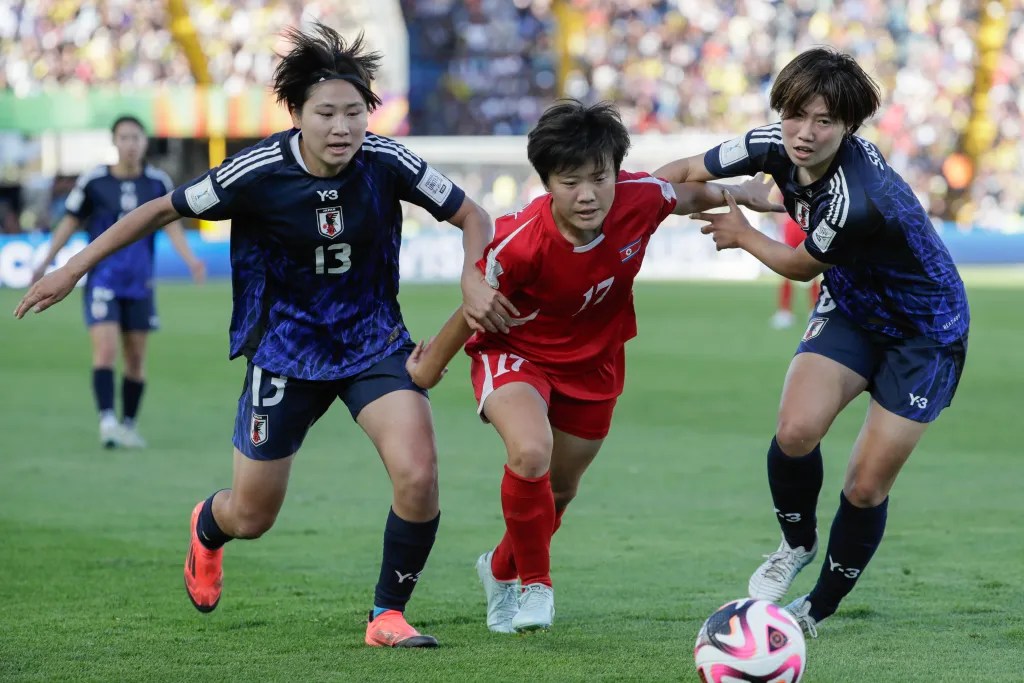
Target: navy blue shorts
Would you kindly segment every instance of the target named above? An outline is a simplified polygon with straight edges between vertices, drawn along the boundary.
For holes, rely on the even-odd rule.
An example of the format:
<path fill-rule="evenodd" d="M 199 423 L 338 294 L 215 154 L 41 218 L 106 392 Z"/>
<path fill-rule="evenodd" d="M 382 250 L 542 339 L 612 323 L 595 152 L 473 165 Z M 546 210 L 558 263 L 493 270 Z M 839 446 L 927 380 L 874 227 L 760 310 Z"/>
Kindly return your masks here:
<path fill-rule="evenodd" d="M 314 381 L 283 377 L 264 370 L 249 361 L 236 416 L 233 445 L 249 458 L 257 460 L 275 460 L 289 456 L 298 451 L 309 429 L 327 410 L 336 398 L 342 399 L 354 420 L 365 406 L 388 393 L 400 390 L 412 390 L 426 396 L 427 392 L 413 383 L 405 368 L 405 363 L 414 346 L 410 342 L 361 373 L 340 380 Z"/>
<path fill-rule="evenodd" d="M 924 336 L 901 339 L 866 330 L 855 324 L 839 310 L 820 303 L 812 314 L 796 353 L 810 352 L 825 356 L 856 372 L 867 380 L 869 393 L 880 405 L 891 412 L 916 422 L 927 423 L 935 420 L 943 409 L 951 404 L 961 376 L 967 350 L 967 336 L 946 345 Z M 823 293 L 822 303 L 826 304 L 827 294 Z"/>
<path fill-rule="evenodd" d="M 84 291 L 84 318 L 87 327 L 102 323 L 118 323 L 122 331 L 153 331 L 160 328 L 153 295 L 140 299 L 117 297 L 112 290 L 102 287 L 87 287 Z"/>

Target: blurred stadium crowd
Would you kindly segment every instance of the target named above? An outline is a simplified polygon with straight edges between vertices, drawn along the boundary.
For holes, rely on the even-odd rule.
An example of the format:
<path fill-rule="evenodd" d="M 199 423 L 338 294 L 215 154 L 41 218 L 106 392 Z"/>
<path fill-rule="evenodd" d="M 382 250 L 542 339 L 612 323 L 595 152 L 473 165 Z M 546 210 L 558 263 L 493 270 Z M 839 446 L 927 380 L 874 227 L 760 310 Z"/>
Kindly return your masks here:
<path fill-rule="evenodd" d="M 456 135 L 526 134 L 547 102 L 561 94 L 591 101 L 609 99 L 618 103 L 631 130 L 637 133 L 714 132 L 726 137 L 776 119 L 766 104 L 772 75 L 800 49 L 827 43 L 852 54 L 884 87 L 882 114 L 860 132 L 881 145 L 892 165 L 905 175 L 934 214 L 942 214 L 947 181 L 957 182 L 958 168 L 949 162 L 969 113 L 981 0 L 910 0 L 896 4 L 879 0 L 568 0 L 560 7 L 549 0 L 399 0 L 409 32 L 409 115 L 411 135 Z M 71 83 L 147 86 L 157 83 L 188 84 L 192 79 L 187 60 L 170 33 L 166 3 L 129 0 L 36 0 L 0 3 L 0 87 L 22 94 Z M 232 89 L 269 82 L 281 29 L 316 17 L 350 34 L 360 28 L 347 8 L 361 3 L 290 0 L 200 0 L 185 3 L 207 54 L 213 82 Z M 1024 3 L 1014 2 L 1009 37 L 995 71 L 990 100 L 996 139 L 980 161 L 970 199 L 956 218 L 961 221 L 1003 230 L 1024 231 L 1024 185 L 1018 178 L 1024 164 Z M 498 188 L 497 194 L 519 197 L 525 192 Z"/>

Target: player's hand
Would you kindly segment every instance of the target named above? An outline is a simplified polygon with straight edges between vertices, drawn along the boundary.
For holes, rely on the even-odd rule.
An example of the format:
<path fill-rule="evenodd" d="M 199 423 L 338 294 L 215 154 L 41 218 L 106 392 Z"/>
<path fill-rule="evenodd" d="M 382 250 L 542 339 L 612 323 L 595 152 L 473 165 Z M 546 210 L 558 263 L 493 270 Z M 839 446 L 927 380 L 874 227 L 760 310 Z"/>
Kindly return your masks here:
<path fill-rule="evenodd" d="M 33 270 L 30 281 L 30 286 L 35 284 L 42 279 L 46 272 L 48 265 L 47 263 L 42 263 Z"/>
<path fill-rule="evenodd" d="M 775 187 L 775 182 L 760 171 L 754 176 L 738 186 L 736 195 L 741 198 L 739 203 L 755 211 L 762 212 L 772 212 L 781 213 L 786 211 L 785 205 L 771 201 L 770 197 Z"/>
<path fill-rule="evenodd" d="M 39 313 L 64 299 L 75 286 L 79 278 L 65 266 L 57 269 L 43 277 L 31 287 L 15 309 L 14 316 L 20 320 L 29 310 Z"/>
<path fill-rule="evenodd" d="M 708 224 L 701 227 L 701 233 L 711 235 L 718 251 L 733 248 L 741 248 L 743 236 L 749 231 L 754 229 L 740 211 L 731 193 L 726 192 L 725 196 L 729 211 L 722 213 L 698 213 L 690 214 L 690 219 L 708 221 Z"/>
<path fill-rule="evenodd" d="M 477 272 L 462 276 L 463 314 L 468 325 L 475 332 L 499 332 L 507 333 L 509 329 L 509 321 L 514 317 L 519 316 L 519 311 L 502 293 L 491 287 Z"/>
<path fill-rule="evenodd" d="M 447 367 L 443 368 L 437 376 L 427 376 L 422 370 L 420 363 L 429 346 L 434 341 L 433 337 L 425 342 L 423 341 L 418 342 L 408 358 L 405 365 L 406 369 L 414 383 L 418 386 L 424 389 L 429 389 L 434 387 L 443 377 L 448 371 Z"/>
<path fill-rule="evenodd" d="M 191 262 L 188 265 L 193 281 L 197 284 L 201 284 L 205 282 L 207 272 L 205 263 L 202 260 L 196 259 Z"/>

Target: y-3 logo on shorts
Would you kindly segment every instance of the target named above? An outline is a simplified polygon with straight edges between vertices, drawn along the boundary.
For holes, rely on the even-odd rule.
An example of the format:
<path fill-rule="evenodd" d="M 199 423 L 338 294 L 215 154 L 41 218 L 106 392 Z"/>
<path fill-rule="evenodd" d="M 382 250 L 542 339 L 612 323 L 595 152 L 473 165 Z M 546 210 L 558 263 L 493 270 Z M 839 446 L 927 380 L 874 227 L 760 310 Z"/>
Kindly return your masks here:
<path fill-rule="evenodd" d="M 910 405 L 915 407 L 919 409 L 926 409 L 928 405 L 928 398 L 921 396 L 917 396 L 912 393 L 909 393 L 909 399 Z"/>

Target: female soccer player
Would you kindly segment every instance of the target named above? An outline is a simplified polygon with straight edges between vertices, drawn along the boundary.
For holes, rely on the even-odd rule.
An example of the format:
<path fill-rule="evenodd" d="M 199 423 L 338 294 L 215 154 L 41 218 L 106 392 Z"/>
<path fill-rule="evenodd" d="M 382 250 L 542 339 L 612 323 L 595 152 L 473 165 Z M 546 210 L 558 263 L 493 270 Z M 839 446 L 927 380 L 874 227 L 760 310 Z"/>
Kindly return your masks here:
<path fill-rule="evenodd" d="M 371 646 L 434 647 L 438 641 L 411 628 L 402 614 L 433 546 L 439 519 L 436 449 L 426 393 L 412 383 L 404 367 L 412 345 L 397 303 L 402 215 L 400 200 L 413 202 L 463 230 L 466 268 L 462 283 L 467 325 L 497 333 L 513 312 L 504 296 L 490 288 L 474 268 L 493 232 L 489 216 L 448 179 L 398 142 L 367 132 L 368 115 L 380 101 L 370 87 L 381 56 L 365 50 L 361 37 L 348 44 L 331 28 L 317 24 L 313 33 L 287 32 L 293 46 L 276 69 L 273 89 L 291 113 L 294 126 L 244 150 L 198 178 L 130 212 L 62 268 L 46 276 L 27 293 L 14 315 L 43 310 L 64 298 L 80 277 L 101 259 L 180 216 L 232 221 L 233 307 L 229 355 L 247 357 L 247 368 L 235 422 L 233 487 L 216 492 L 194 507 L 184 575 L 188 596 L 199 611 L 210 612 L 221 596 L 223 544 L 234 538 L 257 538 L 271 528 L 284 500 L 290 468 L 309 428 L 339 397 L 377 449 L 393 484 L 393 499 L 384 532 L 383 559 L 364 641 Z"/>
<path fill-rule="evenodd" d="M 508 633 L 551 628 L 555 612 L 550 567 L 550 541 L 568 504 L 575 497 L 581 477 L 596 456 L 608 432 L 615 404 L 624 382 L 624 343 L 637 334 L 632 288 L 651 236 L 666 216 L 724 205 L 722 186 L 693 183 L 676 186 L 648 174 L 619 171 L 630 139 L 616 109 L 608 103 L 588 107 L 572 99 L 549 107 L 528 137 L 527 156 L 549 193 L 497 221 L 495 238 L 478 264 L 488 283 L 507 297 L 518 311 L 508 334 L 478 333 L 465 346 L 471 359 L 471 377 L 481 416 L 494 425 L 508 450 L 500 498 L 507 531 L 495 549 L 480 556 L 476 566 L 487 596 L 487 625 L 491 631 Z M 443 367 L 470 333 L 457 313 L 426 349 L 418 348 L 408 362 L 411 374 L 420 386 L 433 386 Z M 757 210 L 785 210 L 767 201 L 769 187 L 758 178 L 733 190 L 743 203 Z"/>
<path fill-rule="evenodd" d="M 839 412 L 864 390 L 871 394 L 866 419 L 853 448 L 820 575 L 813 590 L 787 606 L 813 637 L 820 621 L 832 615 L 860 577 L 884 536 L 889 490 L 928 425 L 953 399 L 965 361 L 970 313 L 963 283 L 947 250 L 910 187 L 885 161 L 875 145 L 853 134 L 880 106 L 878 86 L 850 56 L 820 47 L 800 54 L 781 71 L 770 92 L 771 107 L 781 115 L 782 122 L 756 129 L 697 156 L 672 163 L 657 172 L 675 183 L 767 172 L 779 183 L 789 215 L 808 221 L 809 235 L 794 249 L 754 230 L 730 201 L 728 214 L 699 214 L 718 249 L 742 248 L 784 277 L 805 282 L 824 272 L 822 292 L 785 379 L 775 436 L 768 450 L 768 480 L 783 538 L 781 544 L 753 574 L 748 585 L 751 597 L 780 601 L 796 575 L 817 553 L 816 506 L 823 479 L 820 442 Z"/>
<path fill-rule="evenodd" d="M 146 446 L 135 425 L 145 385 L 144 371 L 148 334 L 159 327 L 153 285 L 155 258 L 155 236 L 151 233 L 147 237 L 99 262 L 89 273 L 84 290 L 84 316 L 92 347 L 92 386 L 99 417 L 100 443 L 107 448 L 117 447 L 140 448 Z M 118 159 L 112 166 L 101 165 L 80 176 L 65 203 L 66 213 L 53 231 L 47 255 L 34 271 L 31 282 L 37 282 L 72 235 L 83 223 L 90 239 L 94 239 L 114 224 L 117 219 L 141 204 L 166 194 L 175 187 L 166 173 L 145 163 L 148 141 L 142 123 L 132 115 L 117 117 L 112 126 L 112 136 Z M 205 264 L 193 255 L 179 221 L 166 224 L 166 232 L 176 250 L 188 266 L 194 280 L 200 283 L 205 277 Z M 119 339 L 123 350 L 122 421 L 118 422 L 115 411 L 115 387 L 114 370 Z"/>

